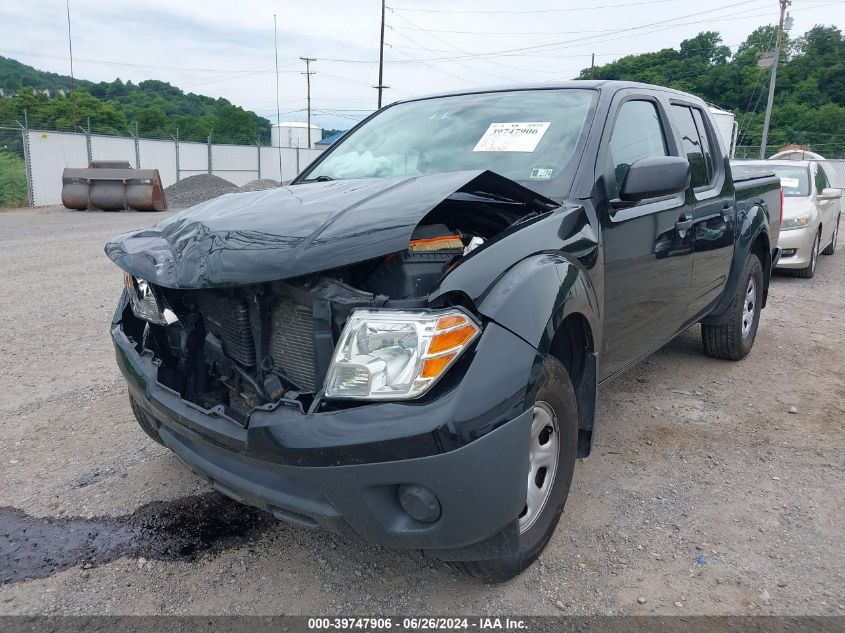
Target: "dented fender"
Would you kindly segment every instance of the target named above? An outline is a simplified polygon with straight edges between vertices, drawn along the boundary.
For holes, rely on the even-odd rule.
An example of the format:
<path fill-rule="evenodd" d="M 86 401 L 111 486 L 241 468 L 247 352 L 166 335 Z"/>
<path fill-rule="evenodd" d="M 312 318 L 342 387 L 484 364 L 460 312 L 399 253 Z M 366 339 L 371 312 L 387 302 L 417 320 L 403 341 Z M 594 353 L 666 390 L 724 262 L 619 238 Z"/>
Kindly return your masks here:
<path fill-rule="evenodd" d="M 430 299 L 434 302 L 451 293 L 463 293 L 472 300 L 479 313 L 511 331 L 542 352 L 547 351 L 555 331 L 565 317 L 574 312 L 582 313 L 588 321 L 595 338 L 600 335 L 599 304 L 596 291 L 587 272 L 597 262 L 598 238 L 583 206 L 570 205 L 525 225 L 517 225 L 497 240 L 493 249 L 490 242 L 465 258 L 446 276 Z"/>

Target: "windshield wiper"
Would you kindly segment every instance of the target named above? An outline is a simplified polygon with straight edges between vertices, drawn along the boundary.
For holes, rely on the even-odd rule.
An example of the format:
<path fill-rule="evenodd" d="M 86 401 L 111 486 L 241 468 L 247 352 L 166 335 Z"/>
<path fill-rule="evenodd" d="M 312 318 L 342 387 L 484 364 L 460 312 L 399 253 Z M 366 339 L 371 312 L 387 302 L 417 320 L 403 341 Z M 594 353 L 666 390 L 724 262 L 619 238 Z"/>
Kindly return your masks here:
<path fill-rule="evenodd" d="M 300 182 L 326 182 L 335 180 L 334 178 L 326 175 L 321 175 L 314 178 L 310 178 L 304 179 Z"/>

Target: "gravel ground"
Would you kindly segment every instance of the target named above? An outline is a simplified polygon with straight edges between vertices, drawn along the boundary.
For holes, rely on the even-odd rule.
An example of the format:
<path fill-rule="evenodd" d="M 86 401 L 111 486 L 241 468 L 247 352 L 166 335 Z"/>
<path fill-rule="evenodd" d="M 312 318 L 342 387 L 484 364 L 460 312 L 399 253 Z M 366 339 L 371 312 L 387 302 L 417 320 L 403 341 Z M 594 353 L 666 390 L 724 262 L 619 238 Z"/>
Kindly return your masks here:
<path fill-rule="evenodd" d="M 739 364 L 704 357 L 695 327 L 600 392 L 598 436 L 593 456 L 579 463 L 563 518 L 543 557 L 516 580 L 497 586 L 481 585 L 413 552 L 394 552 L 314 530 L 276 522 L 213 493 L 167 451 L 147 439 L 134 422 L 108 339 L 108 325 L 121 284 L 121 274 L 102 254 L 103 243 L 114 234 L 152 224 L 151 214 L 70 212 L 51 208 L 0 212 L 0 256 L 3 335 L 0 339 L 0 614 L 317 613 L 412 614 L 845 614 L 845 489 L 843 485 L 845 433 L 845 252 L 821 259 L 815 280 L 776 276 L 753 353 Z"/>
<path fill-rule="evenodd" d="M 173 209 L 186 208 L 206 201 L 224 194 L 239 191 L 238 187 L 232 183 L 215 175 L 205 174 L 199 174 L 182 179 L 165 189 L 165 196 L 169 207 Z"/>
<path fill-rule="evenodd" d="M 249 182 L 237 189 L 241 192 L 245 192 L 258 191 L 272 188 L 276 188 L 280 186 L 279 182 L 272 179 L 256 179 Z"/>

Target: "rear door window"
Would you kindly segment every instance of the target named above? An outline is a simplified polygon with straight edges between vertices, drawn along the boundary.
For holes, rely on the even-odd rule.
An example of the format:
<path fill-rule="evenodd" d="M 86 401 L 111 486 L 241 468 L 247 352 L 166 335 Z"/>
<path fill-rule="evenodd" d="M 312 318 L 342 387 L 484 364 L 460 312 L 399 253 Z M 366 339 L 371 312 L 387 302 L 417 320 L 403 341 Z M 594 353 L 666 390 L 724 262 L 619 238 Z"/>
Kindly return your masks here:
<path fill-rule="evenodd" d="M 708 166 L 708 161 L 705 157 L 705 149 L 697 127 L 690 107 L 682 105 L 672 105 L 671 111 L 681 137 L 682 149 L 690 165 L 691 183 L 694 188 L 707 186 L 710 182 L 712 168 Z M 709 156 L 709 147 L 706 152 Z"/>
<path fill-rule="evenodd" d="M 715 180 L 716 172 L 716 167 L 715 158 L 708 134 L 708 128 L 705 122 L 703 112 L 697 108 L 691 108 L 691 110 L 698 132 L 707 173 L 708 184 L 712 184 Z"/>

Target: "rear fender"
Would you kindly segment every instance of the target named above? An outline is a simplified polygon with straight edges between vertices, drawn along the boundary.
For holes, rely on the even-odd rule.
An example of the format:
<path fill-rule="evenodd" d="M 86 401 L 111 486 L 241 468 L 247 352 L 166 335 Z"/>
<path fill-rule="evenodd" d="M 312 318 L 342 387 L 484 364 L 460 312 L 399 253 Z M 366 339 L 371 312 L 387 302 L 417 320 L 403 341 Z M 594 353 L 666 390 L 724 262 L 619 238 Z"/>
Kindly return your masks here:
<path fill-rule="evenodd" d="M 763 269 L 763 302 L 761 306 L 765 307 L 772 267 L 770 246 L 768 230 L 768 215 L 761 200 L 751 200 L 738 209 L 738 220 L 739 234 L 735 245 L 733 258 L 727 282 L 720 298 L 709 314 L 702 322 L 708 324 L 717 325 L 724 324 L 728 317 L 747 259 L 751 255 L 752 249 L 758 238 L 761 234 L 765 242 L 762 265 Z"/>

